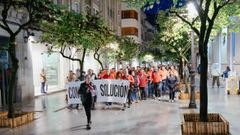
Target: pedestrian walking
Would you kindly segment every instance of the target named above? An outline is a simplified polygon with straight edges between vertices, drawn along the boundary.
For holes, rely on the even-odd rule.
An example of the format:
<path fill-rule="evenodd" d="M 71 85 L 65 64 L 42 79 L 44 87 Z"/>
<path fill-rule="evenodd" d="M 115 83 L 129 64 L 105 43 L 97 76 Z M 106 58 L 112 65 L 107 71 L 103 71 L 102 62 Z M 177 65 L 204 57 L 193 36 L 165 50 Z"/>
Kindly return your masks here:
<path fill-rule="evenodd" d="M 139 87 L 141 91 L 141 99 L 146 100 L 147 96 L 147 94 L 145 90 L 146 87 L 148 82 L 147 76 L 144 70 L 145 69 L 141 69 L 139 74 L 139 78 L 140 82 Z"/>
<path fill-rule="evenodd" d="M 218 65 L 217 64 L 218 63 L 213 64 L 212 67 L 211 74 L 213 78 L 212 84 L 212 88 L 214 88 L 215 82 L 217 82 L 217 86 L 219 89 L 220 83 L 219 78 L 220 74 Z"/>
<path fill-rule="evenodd" d="M 138 99 L 139 85 L 140 81 L 138 75 L 137 75 L 134 73 L 133 75 L 134 81 L 132 95 L 132 101 L 136 103 L 138 103 L 138 101 L 139 97 Z"/>
<path fill-rule="evenodd" d="M 177 77 L 174 73 L 173 71 L 170 71 L 168 76 L 166 80 L 167 86 L 169 90 L 169 102 L 174 102 L 175 95 L 177 84 L 178 86 L 178 81 Z"/>
<path fill-rule="evenodd" d="M 154 87 L 155 98 L 156 98 L 160 97 L 160 93 L 159 86 L 161 79 L 161 77 L 158 71 L 157 67 L 154 67 L 154 72 L 153 70 L 152 76 Z"/>
<path fill-rule="evenodd" d="M 89 75 L 91 79 L 91 81 L 98 79 L 97 78 L 96 74 L 94 73 L 92 69 L 88 69 L 88 71 L 87 75 Z M 94 110 L 95 110 L 95 104 L 97 100 L 97 95 L 95 94 L 91 96 L 94 96 L 92 97 L 93 99 L 92 105 L 91 109 Z"/>
<path fill-rule="evenodd" d="M 46 93 L 47 89 L 47 87 L 46 82 L 47 82 L 45 70 L 43 69 L 42 69 L 40 74 L 41 86 L 41 93 Z"/>
<path fill-rule="evenodd" d="M 87 118 L 87 123 L 86 127 L 88 131 L 89 130 L 91 129 L 90 125 L 92 124 L 91 117 L 91 111 L 92 101 L 93 103 L 92 95 L 96 93 L 95 92 L 93 85 L 91 81 L 91 79 L 90 75 L 88 75 L 85 77 L 85 81 L 80 85 L 80 88 L 78 92 L 80 94 L 81 98 L 82 104 L 84 107 Z"/>

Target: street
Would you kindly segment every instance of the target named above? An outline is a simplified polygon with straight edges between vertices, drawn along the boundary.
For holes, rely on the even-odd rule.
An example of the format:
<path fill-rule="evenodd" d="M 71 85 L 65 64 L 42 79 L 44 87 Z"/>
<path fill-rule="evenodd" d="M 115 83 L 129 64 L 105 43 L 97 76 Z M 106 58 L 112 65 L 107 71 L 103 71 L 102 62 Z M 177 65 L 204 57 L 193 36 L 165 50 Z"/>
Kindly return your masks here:
<path fill-rule="evenodd" d="M 34 103 L 22 107 L 22 110 L 27 111 L 35 111 L 35 121 L 26 125 L 14 129 L 4 128 L 0 128 L 1 135 L 14 135 L 12 134 L 22 135 L 74 135 L 78 134 L 85 135 L 89 134 L 94 135 L 144 135 L 148 134 L 151 135 L 181 135 L 181 128 L 180 126 L 182 117 L 182 113 L 189 112 L 198 112 L 198 109 L 186 109 L 190 101 L 178 100 L 173 103 L 167 102 L 168 96 L 163 97 L 167 100 L 165 101 L 161 101 L 150 99 L 136 103 L 131 105 L 131 108 L 127 108 L 125 111 L 121 111 L 121 105 L 113 105 L 112 109 L 106 110 L 103 109 L 104 105 L 99 103 L 97 105 L 97 109 L 92 111 L 92 128 L 90 131 L 86 130 L 86 118 L 84 110 L 82 108 L 78 110 L 70 110 L 66 108 L 67 104 L 65 102 L 65 92 L 61 92 L 36 98 Z M 236 95 L 225 95 L 223 87 L 219 88 L 213 88 L 209 87 L 209 113 L 221 113 L 230 123 L 230 131 L 232 135 L 237 135 L 240 131 L 239 126 L 240 116 L 239 118 L 240 110 L 240 97 Z M 209 85 L 210 87 L 211 80 L 209 80 Z M 199 108 L 199 101 L 197 101 L 198 105 Z"/>

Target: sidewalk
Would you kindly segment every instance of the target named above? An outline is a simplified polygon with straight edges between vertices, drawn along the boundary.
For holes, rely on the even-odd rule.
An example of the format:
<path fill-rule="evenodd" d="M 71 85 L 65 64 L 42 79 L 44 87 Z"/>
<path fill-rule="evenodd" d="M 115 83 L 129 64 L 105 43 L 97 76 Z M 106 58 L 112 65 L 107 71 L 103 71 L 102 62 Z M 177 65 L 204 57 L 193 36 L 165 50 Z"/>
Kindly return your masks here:
<path fill-rule="evenodd" d="M 0 135 L 56 135 L 85 135 L 89 134 L 94 135 L 156 135 L 181 135 L 181 128 L 180 128 L 182 113 L 189 112 L 198 112 L 199 109 L 182 109 L 187 107 L 190 101 L 178 101 L 174 103 L 170 103 L 151 99 L 132 105 L 130 109 L 128 108 L 124 111 L 119 110 L 122 106 L 116 105 L 110 110 L 103 110 L 104 105 L 100 104 L 97 105 L 97 110 L 92 111 L 92 128 L 89 132 L 85 129 L 86 121 L 85 113 L 83 109 L 77 110 L 70 110 L 66 108 L 67 104 L 65 102 L 65 91 L 51 95 L 43 96 L 36 98 L 34 102 L 22 107 L 22 110 L 27 111 L 35 111 L 35 121 L 26 125 L 14 129 L 4 128 L 0 128 Z M 211 80 L 209 80 L 209 112 L 214 112 L 221 113 L 230 123 L 230 131 L 232 135 L 238 135 L 240 131 L 240 123 L 239 125 L 240 117 L 240 96 L 232 95 L 226 95 L 224 92 L 224 88 L 211 88 Z"/>

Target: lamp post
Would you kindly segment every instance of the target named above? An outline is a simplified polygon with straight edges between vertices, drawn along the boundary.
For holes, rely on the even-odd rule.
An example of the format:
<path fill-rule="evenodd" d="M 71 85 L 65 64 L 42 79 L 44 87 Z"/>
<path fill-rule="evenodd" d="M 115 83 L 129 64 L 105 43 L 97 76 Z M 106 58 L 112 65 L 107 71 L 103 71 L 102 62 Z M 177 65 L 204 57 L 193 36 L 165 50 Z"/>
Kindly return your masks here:
<path fill-rule="evenodd" d="M 195 97 L 195 81 L 196 65 L 196 58 L 195 54 L 194 37 L 194 32 L 192 29 L 191 34 L 191 38 L 192 42 L 191 47 L 191 68 L 190 72 L 191 82 L 191 90 L 190 99 L 189 108 L 197 108 Z M 197 12 L 193 3 L 189 2 L 187 6 L 188 14 L 191 19 L 196 18 L 194 17 L 198 16 Z"/>

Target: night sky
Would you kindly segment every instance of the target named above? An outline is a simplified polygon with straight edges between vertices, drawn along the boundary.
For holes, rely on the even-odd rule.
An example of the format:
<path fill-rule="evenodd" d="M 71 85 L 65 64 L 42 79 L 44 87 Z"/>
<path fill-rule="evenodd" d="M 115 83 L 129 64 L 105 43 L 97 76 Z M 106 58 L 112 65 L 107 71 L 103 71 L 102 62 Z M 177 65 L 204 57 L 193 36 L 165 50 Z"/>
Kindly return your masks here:
<path fill-rule="evenodd" d="M 156 1 L 153 8 L 149 10 L 146 10 L 145 12 L 147 16 L 147 20 L 153 25 L 157 25 L 156 24 L 157 13 L 161 10 L 166 10 L 170 8 L 170 7 L 174 5 L 173 4 L 172 0 L 161 0 L 161 2 L 160 3 L 156 3 Z M 179 8 L 180 6 L 181 5 L 185 3 L 185 0 L 179 0 L 178 4 L 177 5 Z M 148 6 L 148 4 L 144 5 L 147 6 Z"/>

